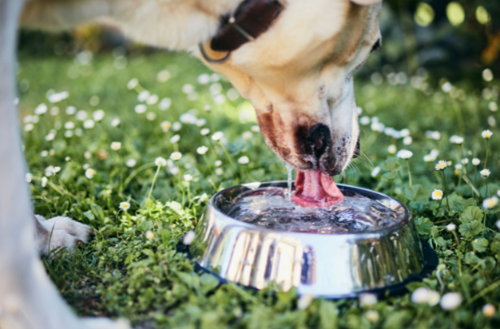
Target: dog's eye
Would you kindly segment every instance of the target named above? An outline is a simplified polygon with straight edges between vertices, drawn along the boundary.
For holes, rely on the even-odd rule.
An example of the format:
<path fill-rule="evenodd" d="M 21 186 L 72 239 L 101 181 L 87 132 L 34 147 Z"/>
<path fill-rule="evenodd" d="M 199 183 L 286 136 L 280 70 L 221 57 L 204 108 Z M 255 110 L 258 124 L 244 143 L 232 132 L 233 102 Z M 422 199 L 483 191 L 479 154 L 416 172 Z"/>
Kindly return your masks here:
<path fill-rule="evenodd" d="M 371 50 L 371 52 L 377 51 L 380 47 L 381 46 L 381 42 L 380 37 L 373 46 Z"/>

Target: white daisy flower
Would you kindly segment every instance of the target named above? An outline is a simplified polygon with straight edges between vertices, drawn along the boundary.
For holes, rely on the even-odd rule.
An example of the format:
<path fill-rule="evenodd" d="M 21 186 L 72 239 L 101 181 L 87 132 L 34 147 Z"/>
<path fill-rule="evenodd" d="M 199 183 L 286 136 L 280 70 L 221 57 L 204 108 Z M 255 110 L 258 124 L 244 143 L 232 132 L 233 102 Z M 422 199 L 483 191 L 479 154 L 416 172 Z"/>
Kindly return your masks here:
<path fill-rule="evenodd" d="M 134 107 L 134 111 L 139 114 L 145 113 L 147 110 L 147 106 L 143 104 L 139 104 Z"/>
<path fill-rule="evenodd" d="M 403 144 L 406 145 L 411 145 L 413 141 L 412 138 L 413 137 L 408 136 L 403 139 Z"/>
<path fill-rule="evenodd" d="M 212 136 L 212 140 L 217 141 L 218 141 L 222 139 L 224 135 L 223 132 L 217 131 L 219 132 L 215 132 Z"/>
<path fill-rule="evenodd" d="M 90 129 L 94 128 L 95 124 L 95 122 L 93 120 L 89 119 L 84 121 L 83 126 L 86 129 Z"/>
<path fill-rule="evenodd" d="M 73 122 L 69 121 L 65 123 L 64 126 L 65 129 L 70 130 L 75 128 L 75 124 Z"/>
<path fill-rule="evenodd" d="M 126 161 L 126 166 L 132 168 L 130 167 L 134 167 L 136 164 L 137 163 L 135 159 L 130 159 Z"/>
<path fill-rule="evenodd" d="M 92 179 L 96 173 L 97 172 L 93 169 L 91 168 L 87 168 L 89 169 L 86 169 L 85 175 L 88 179 Z"/>
<path fill-rule="evenodd" d="M 215 171 L 216 175 L 221 176 L 223 173 L 223 169 L 221 168 L 216 168 Z"/>
<path fill-rule="evenodd" d="M 130 80 L 127 84 L 127 88 L 130 90 L 131 90 L 137 87 L 138 83 L 138 79 L 134 78 Z"/>
<path fill-rule="evenodd" d="M 154 234 L 152 231 L 148 230 L 145 235 L 146 239 L 151 240 L 153 240 L 155 235 Z"/>
<path fill-rule="evenodd" d="M 182 158 L 182 154 L 179 152 L 173 152 L 170 157 L 170 159 L 176 161 L 181 159 Z"/>
<path fill-rule="evenodd" d="M 49 153 L 48 152 L 47 150 L 44 150 L 39 154 L 43 157 L 47 157 Z"/>
<path fill-rule="evenodd" d="M 454 231 L 456 229 L 456 225 L 453 223 L 449 223 L 446 227 L 447 230 L 450 231 Z"/>
<path fill-rule="evenodd" d="M 116 127 L 120 125 L 120 119 L 118 118 L 116 118 L 111 121 L 111 125 L 112 127 Z"/>
<path fill-rule="evenodd" d="M 77 112 L 75 118 L 80 121 L 84 121 L 86 120 L 88 115 L 86 111 L 82 110 L 81 110 Z"/>
<path fill-rule="evenodd" d="M 201 128 L 200 134 L 204 136 L 209 134 L 210 133 L 210 129 L 206 128 L 202 129 Z"/>
<path fill-rule="evenodd" d="M 457 135 L 454 135 L 450 137 L 450 141 L 451 143 L 459 145 L 463 143 L 464 142 L 464 138 L 461 137 Z"/>
<path fill-rule="evenodd" d="M 211 110 L 211 106 L 209 104 L 205 104 L 204 106 L 204 110 L 207 111 Z"/>
<path fill-rule="evenodd" d="M 150 121 L 154 121 L 156 118 L 156 113 L 152 112 L 148 112 L 146 115 L 146 119 Z"/>
<path fill-rule="evenodd" d="M 374 177 L 378 176 L 379 172 L 380 174 L 381 168 L 378 166 L 374 168 L 371 173 L 371 176 Z"/>
<path fill-rule="evenodd" d="M 222 161 L 220 160 L 216 160 L 214 164 L 217 168 L 218 167 L 222 165 Z"/>
<path fill-rule="evenodd" d="M 483 204 L 482 204 L 484 209 L 490 209 L 495 207 L 498 203 L 499 199 L 495 196 L 494 196 L 490 198 L 488 198 L 483 200 Z"/>
<path fill-rule="evenodd" d="M 129 209 L 130 209 L 130 203 L 128 202 L 121 202 L 119 205 L 119 209 L 126 211 Z"/>
<path fill-rule="evenodd" d="M 155 165 L 159 167 L 166 166 L 167 164 L 167 160 L 162 157 L 159 157 L 155 159 Z"/>
<path fill-rule="evenodd" d="M 174 122 L 172 126 L 172 130 L 174 131 L 178 131 L 182 128 L 182 124 L 179 122 Z"/>
<path fill-rule="evenodd" d="M 424 287 L 420 287 L 413 291 L 413 292 L 411 296 L 411 301 L 416 304 L 423 304 L 427 302 L 429 298 L 430 292 L 430 291 L 428 288 Z"/>
<path fill-rule="evenodd" d="M 496 309 L 494 305 L 490 304 L 485 304 L 482 309 L 482 313 L 487 317 L 491 317 L 496 313 Z"/>
<path fill-rule="evenodd" d="M 368 310 L 365 314 L 365 315 L 368 320 L 369 321 L 373 323 L 378 321 L 379 317 L 379 313 L 377 311 L 373 310 Z"/>
<path fill-rule="evenodd" d="M 193 179 L 192 175 L 188 174 L 185 174 L 183 177 L 184 181 L 188 182 L 192 180 Z"/>
<path fill-rule="evenodd" d="M 208 147 L 204 146 L 199 147 L 197 149 L 197 153 L 201 155 L 205 154 L 208 150 Z"/>
<path fill-rule="evenodd" d="M 159 102 L 158 107 L 160 110 L 164 111 L 170 108 L 170 107 L 172 103 L 170 98 L 164 98 Z"/>
<path fill-rule="evenodd" d="M 180 172 L 179 171 L 178 167 L 174 166 L 170 167 L 169 166 L 167 170 L 170 174 L 174 175 L 176 175 Z"/>
<path fill-rule="evenodd" d="M 175 135 L 171 137 L 170 142 L 170 143 L 174 144 L 178 142 L 179 142 L 180 138 L 180 136 L 179 135 Z"/>
<path fill-rule="evenodd" d="M 375 305 L 378 301 L 378 299 L 376 295 L 371 293 L 361 293 L 359 296 L 359 302 L 361 306 L 371 306 Z"/>
<path fill-rule="evenodd" d="M 465 165 L 469 163 L 469 159 L 467 158 L 465 158 L 461 160 L 461 162 L 464 166 Z"/>
<path fill-rule="evenodd" d="M 74 115 L 77 111 L 77 109 L 73 106 L 68 106 L 66 109 L 66 114 L 70 115 Z"/>
<path fill-rule="evenodd" d="M 243 164 L 248 164 L 249 162 L 249 158 L 247 156 L 243 156 L 238 159 L 238 163 Z"/>
<path fill-rule="evenodd" d="M 444 295 L 441 299 L 441 300 L 440 304 L 442 309 L 448 310 L 452 310 L 458 307 L 462 302 L 462 297 L 459 293 L 455 292 L 449 292 Z"/>
<path fill-rule="evenodd" d="M 388 149 L 388 153 L 393 154 L 395 154 L 397 152 L 397 148 L 396 145 L 390 144 L 392 145 L 389 145 Z"/>
<path fill-rule="evenodd" d="M 33 130 L 34 129 L 34 125 L 31 123 L 27 124 L 24 127 L 24 131 L 28 132 Z"/>
<path fill-rule="evenodd" d="M 204 119 L 199 119 L 196 121 L 196 125 L 199 127 L 201 127 L 205 125 L 206 124 L 206 120 Z"/>
<path fill-rule="evenodd" d="M 150 96 L 150 92 L 146 90 L 143 91 L 138 94 L 138 101 L 141 102 L 145 102 L 148 98 Z"/>
<path fill-rule="evenodd" d="M 426 162 L 432 162 L 436 160 L 436 157 L 434 155 L 430 154 L 429 155 L 425 155 L 423 159 Z"/>
<path fill-rule="evenodd" d="M 490 170 L 486 169 L 484 169 L 480 171 L 481 176 L 484 178 L 488 177 L 490 174 Z"/>
<path fill-rule="evenodd" d="M 403 128 L 400 132 L 401 136 L 404 137 L 408 137 L 410 134 L 410 130 L 406 128 L 404 130 Z"/>
<path fill-rule="evenodd" d="M 73 137 L 73 133 L 74 134 L 72 130 L 68 130 L 66 131 L 65 131 L 64 135 L 66 138 L 70 138 Z"/>
<path fill-rule="evenodd" d="M 48 109 L 47 105 L 42 103 L 43 104 L 38 105 L 35 109 L 34 113 L 37 115 L 41 115 L 46 113 Z"/>
<path fill-rule="evenodd" d="M 365 116 L 361 117 L 359 121 L 361 125 L 366 125 L 370 124 L 370 120 L 371 121 L 369 117 L 368 116 Z"/>
<path fill-rule="evenodd" d="M 104 117 L 105 116 L 105 112 L 101 109 L 94 111 L 92 115 L 94 120 L 97 122 L 101 121 Z"/>
<path fill-rule="evenodd" d="M 121 149 L 121 142 L 112 142 L 110 146 L 112 150 L 116 151 L 120 149 Z"/>
<path fill-rule="evenodd" d="M 472 160 L 472 164 L 475 166 L 478 166 L 479 165 L 481 161 L 477 158 L 473 158 Z"/>
<path fill-rule="evenodd" d="M 412 157 L 413 153 L 411 151 L 407 150 L 403 150 L 405 149 L 401 150 L 397 153 L 397 157 L 403 159 L 408 159 Z"/>
<path fill-rule="evenodd" d="M 146 103 L 149 105 L 153 105 L 157 103 L 158 103 L 159 97 L 156 95 L 152 95 L 147 98 Z"/>
<path fill-rule="evenodd" d="M 314 296 L 312 295 L 301 295 L 297 301 L 297 308 L 301 310 L 304 310 L 308 308 L 314 299 Z"/>
<path fill-rule="evenodd" d="M 436 164 L 435 169 L 439 171 L 445 170 L 447 166 L 448 166 L 446 161 L 442 160 L 441 160 Z"/>
<path fill-rule="evenodd" d="M 243 133 L 242 136 L 244 139 L 249 140 L 252 138 L 252 133 L 248 131 L 247 131 Z"/>
<path fill-rule="evenodd" d="M 27 173 L 25 176 L 25 179 L 27 183 L 31 183 L 33 175 L 31 173 Z"/>
<path fill-rule="evenodd" d="M 251 127 L 251 131 L 254 132 L 260 132 L 260 127 L 257 125 L 255 125 Z"/>
<path fill-rule="evenodd" d="M 190 245 L 194 240 L 196 236 L 194 231 L 193 230 L 189 230 L 184 236 L 182 240 L 182 243 L 185 245 Z"/>
<path fill-rule="evenodd" d="M 46 187 L 46 186 L 48 182 L 48 178 L 44 176 L 43 178 L 42 176 L 41 185 L 43 188 Z"/>
<path fill-rule="evenodd" d="M 484 130 L 482 133 L 482 137 L 485 139 L 490 139 L 493 133 L 489 130 Z"/>
<path fill-rule="evenodd" d="M 441 297 L 439 293 L 436 291 L 433 290 L 429 291 L 429 292 L 427 301 L 428 305 L 433 306 L 437 305 L 439 302 Z"/>
<path fill-rule="evenodd" d="M 498 110 L 498 104 L 492 101 L 492 103 L 491 101 L 488 105 L 489 110 L 495 112 Z"/>
<path fill-rule="evenodd" d="M 165 121 L 161 123 L 161 127 L 163 131 L 164 132 L 170 131 L 169 130 L 171 127 L 171 123 L 169 121 Z"/>
<path fill-rule="evenodd" d="M 433 200 L 441 200 L 443 197 L 443 191 L 438 189 L 435 189 L 432 193 L 431 197 L 432 197 Z"/>

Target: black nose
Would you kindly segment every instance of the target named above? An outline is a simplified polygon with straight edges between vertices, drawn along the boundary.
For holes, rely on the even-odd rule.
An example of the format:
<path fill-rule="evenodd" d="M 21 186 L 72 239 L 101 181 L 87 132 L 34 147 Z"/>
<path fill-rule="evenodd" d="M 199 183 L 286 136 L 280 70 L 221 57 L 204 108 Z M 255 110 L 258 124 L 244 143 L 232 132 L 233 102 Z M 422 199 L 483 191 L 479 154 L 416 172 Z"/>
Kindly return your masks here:
<path fill-rule="evenodd" d="M 330 142 L 331 137 L 329 128 L 323 124 L 316 124 L 310 129 L 309 134 L 306 138 L 306 142 L 309 150 L 315 157 L 319 159 L 319 158 L 325 151 Z"/>

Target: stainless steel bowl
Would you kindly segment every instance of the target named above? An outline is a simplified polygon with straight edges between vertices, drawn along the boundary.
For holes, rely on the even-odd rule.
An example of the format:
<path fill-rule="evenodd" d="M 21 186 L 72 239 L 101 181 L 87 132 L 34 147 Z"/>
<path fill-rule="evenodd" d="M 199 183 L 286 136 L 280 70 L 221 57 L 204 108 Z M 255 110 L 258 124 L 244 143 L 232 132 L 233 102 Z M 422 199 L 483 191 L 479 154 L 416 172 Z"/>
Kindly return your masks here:
<path fill-rule="evenodd" d="M 391 197 L 368 189 L 338 184 L 341 191 L 352 191 L 376 200 L 400 213 L 400 220 L 388 227 L 367 233 L 324 234 L 277 231 L 263 228 L 231 218 L 224 213 L 240 193 L 250 190 L 266 187 L 286 187 L 288 182 L 282 181 L 245 184 L 223 190 L 214 195 L 210 200 L 204 216 L 197 226 L 195 242 L 189 247 L 190 254 L 202 268 L 216 275 L 221 279 L 258 289 L 262 289 L 274 282 L 285 291 L 296 286 L 298 294 L 307 294 L 332 298 L 352 297 L 367 291 L 381 293 L 389 289 L 403 288 L 410 280 L 415 279 L 433 270 L 437 263 L 437 258 L 425 261 L 421 244 L 409 211 L 402 203 Z"/>

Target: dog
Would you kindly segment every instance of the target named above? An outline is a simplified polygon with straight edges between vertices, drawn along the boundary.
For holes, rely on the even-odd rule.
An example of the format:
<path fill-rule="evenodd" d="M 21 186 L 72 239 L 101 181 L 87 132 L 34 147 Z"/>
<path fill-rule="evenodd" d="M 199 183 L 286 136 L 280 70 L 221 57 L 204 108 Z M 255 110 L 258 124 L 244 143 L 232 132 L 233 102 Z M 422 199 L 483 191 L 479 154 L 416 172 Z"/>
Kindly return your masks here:
<path fill-rule="evenodd" d="M 359 152 L 359 129 L 353 87 L 353 74 L 380 44 L 379 15 L 382 0 L 228 0 L 0 0 L 0 183 L 0 278 L 0 324 L 7 323 L 6 328 L 25 328 L 16 318 L 2 322 L 1 303 L 10 291 L 19 292 L 19 302 L 30 306 L 26 312 L 40 323 L 40 328 L 83 328 L 67 308 L 47 279 L 36 255 L 34 245 L 41 254 L 60 247 L 73 248 L 78 241 L 86 242 L 90 227 L 64 217 L 58 217 L 48 220 L 32 215 L 24 177 L 26 171 L 22 154 L 17 112 L 12 101 L 15 97 L 15 42 L 17 28 L 54 30 L 69 29 L 79 24 L 99 19 L 118 26 L 127 37 L 141 43 L 174 50 L 190 50 L 210 68 L 226 77 L 242 95 L 253 104 L 265 142 L 281 159 L 295 168 L 312 184 L 318 184 L 328 191 L 321 176 L 303 174 L 310 172 L 321 173 L 332 176 L 341 173 Z M 36 310 L 50 301 L 52 309 L 43 314 Z"/>

